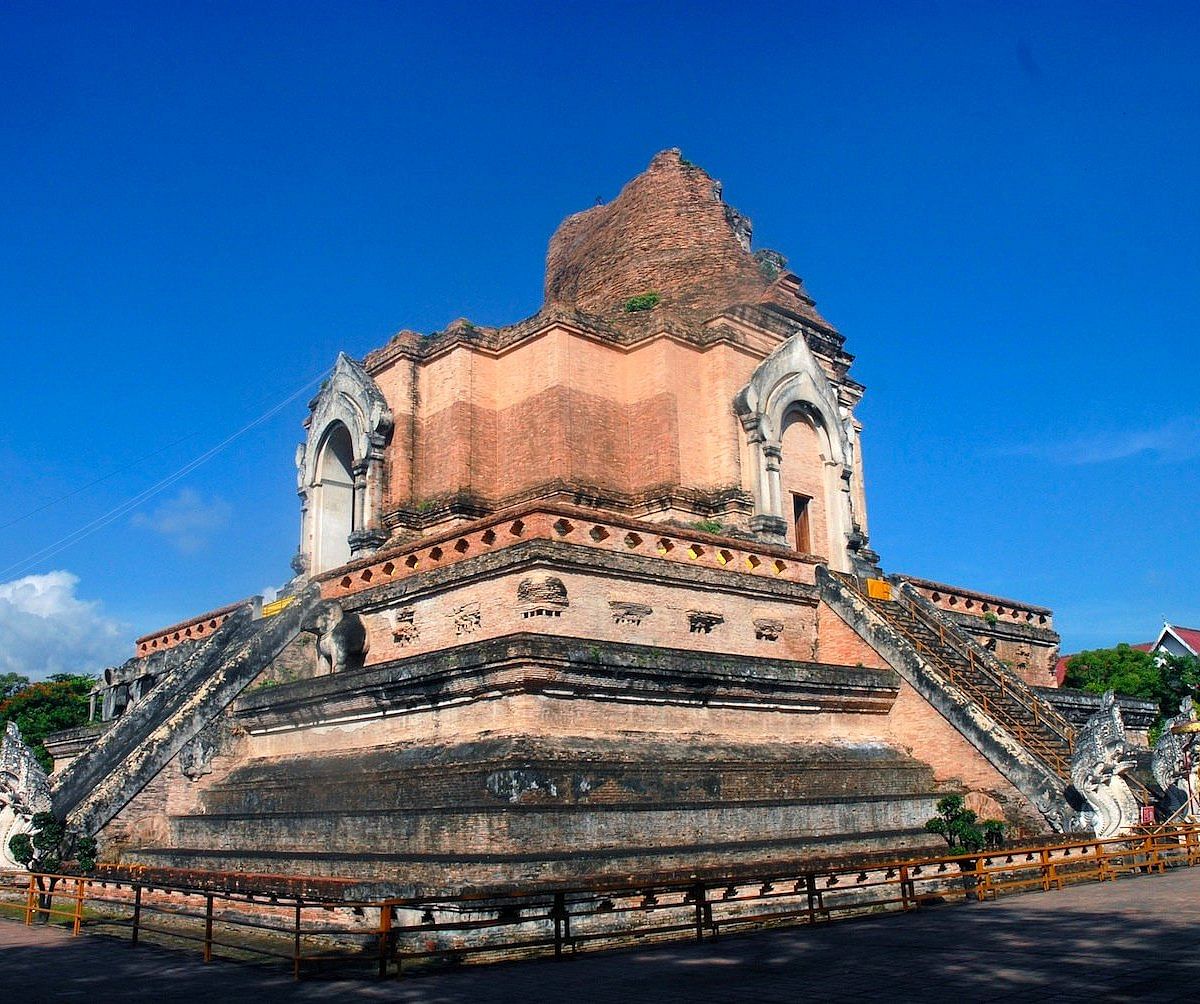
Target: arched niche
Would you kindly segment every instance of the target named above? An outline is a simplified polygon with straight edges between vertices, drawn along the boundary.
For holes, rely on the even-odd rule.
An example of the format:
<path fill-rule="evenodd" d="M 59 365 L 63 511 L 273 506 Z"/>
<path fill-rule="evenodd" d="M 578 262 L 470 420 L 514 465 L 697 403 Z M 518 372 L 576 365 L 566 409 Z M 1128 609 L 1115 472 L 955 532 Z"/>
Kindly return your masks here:
<path fill-rule="evenodd" d="M 341 353 L 330 377 L 310 406 L 307 440 L 297 449 L 297 486 L 301 501 L 301 545 L 294 567 L 301 574 L 327 571 L 380 546 L 387 537 L 381 526 L 385 449 L 393 424 L 392 413 L 379 387 L 360 364 Z"/>
<path fill-rule="evenodd" d="M 777 347 L 759 366 L 733 403 L 746 437 L 743 445 L 756 512 L 751 526 L 762 539 L 819 555 L 835 570 L 848 570 L 851 566 L 849 544 L 855 525 L 851 487 L 854 465 L 850 414 L 839 405 L 836 391 L 799 332 Z M 797 510 L 797 495 L 808 500 L 806 527 L 801 527 L 801 514 Z"/>
<path fill-rule="evenodd" d="M 353 446 L 350 432 L 344 424 L 337 422 L 330 424 L 319 450 L 316 468 L 316 480 L 311 487 L 310 504 L 313 510 L 314 530 L 313 572 L 321 572 L 345 564 L 351 557 L 350 538 L 355 528 L 355 487 Z"/>
<path fill-rule="evenodd" d="M 780 452 L 779 465 L 781 513 L 785 521 L 787 542 L 798 551 L 815 554 L 828 559 L 830 554 L 827 470 L 830 460 L 829 440 L 819 413 L 805 402 L 794 402 L 783 414 L 780 427 Z"/>

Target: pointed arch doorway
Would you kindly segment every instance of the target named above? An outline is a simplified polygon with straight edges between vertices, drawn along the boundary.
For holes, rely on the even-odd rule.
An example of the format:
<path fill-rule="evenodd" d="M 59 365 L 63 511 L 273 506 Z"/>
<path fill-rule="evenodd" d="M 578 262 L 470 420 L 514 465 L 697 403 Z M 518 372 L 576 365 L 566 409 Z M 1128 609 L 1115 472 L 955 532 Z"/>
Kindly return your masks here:
<path fill-rule="evenodd" d="M 320 449 L 317 466 L 317 479 L 313 486 L 315 509 L 314 538 L 314 571 L 320 572 L 346 563 L 352 554 L 349 539 L 355 528 L 355 490 L 353 446 L 351 435 L 345 424 L 336 421 L 328 429 Z"/>

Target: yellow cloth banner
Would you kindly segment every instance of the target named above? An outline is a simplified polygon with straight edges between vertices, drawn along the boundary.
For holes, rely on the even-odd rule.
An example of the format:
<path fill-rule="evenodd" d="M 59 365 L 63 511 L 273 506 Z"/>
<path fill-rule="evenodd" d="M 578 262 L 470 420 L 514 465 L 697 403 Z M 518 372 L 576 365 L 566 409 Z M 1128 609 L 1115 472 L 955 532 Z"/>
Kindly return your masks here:
<path fill-rule="evenodd" d="M 868 579 L 866 584 L 868 595 L 871 599 L 891 600 L 892 596 L 891 584 L 884 580 L 876 579 Z"/>
<path fill-rule="evenodd" d="M 262 617 L 268 617 L 274 615 L 280 612 L 294 601 L 295 596 L 287 596 L 262 605 Z"/>

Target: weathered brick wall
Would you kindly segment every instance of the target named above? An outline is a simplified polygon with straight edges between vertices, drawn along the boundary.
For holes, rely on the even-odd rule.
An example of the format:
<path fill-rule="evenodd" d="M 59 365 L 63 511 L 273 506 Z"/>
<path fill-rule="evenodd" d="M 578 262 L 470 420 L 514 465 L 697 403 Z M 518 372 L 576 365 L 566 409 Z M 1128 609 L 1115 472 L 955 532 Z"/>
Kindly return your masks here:
<path fill-rule="evenodd" d="M 127 848 L 170 844 L 172 839 L 170 824 L 172 817 L 201 811 L 203 792 L 223 780 L 247 759 L 249 748 L 246 736 L 227 719 L 223 719 L 216 727 L 221 730 L 221 739 L 216 753 L 209 764 L 210 772 L 192 781 L 181 772 L 178 756 L 172 758 L 162 770 L 114 816 L 99 834 L 100 858 L 106 862 L 118 862 Z"/>
<path fill-rule="evenodd" d="M 772 599 L 747 595 L 733 586 L 699 592 L 688 586 L 624 579 L 616 575 L 570 573 L 547 564 L 463 584 L 452 592 L 421 596 L 364 616 L 370 639 L 369 665 L 476 640 L 526 632 L 808 661 L 814 660 L 852 665 L 872 657 L 864 649 L 839 640 L 817 649 L 814 608 L 783 597 Z M 550 575 L 565 585 L 569 606 L 552 608 L 557 614 L 536 613 L 517 597 L 522 581 L 543 581 Z M 716 614 L 721 620 L 708 630 L 693 630 L 690 613 Z M 769 621 L 780 626 L 776 638 L 762 637 L 756 622 Z M 612 604 L 637 604 L 652 612 L 630 614 Z M 851 659 L 846 663 L 837 658 L 844 653 Z"/>
<path fill-rule="evenodd" d="M 890 668 L 884 659 L 864 641 L 825 603 L 821 601 L 816 610 L 816 628 L 817 640 L 814 657 L 817 661 L 834 665 L 863 666 L 867 668 Z"/>
<path fill-rule="evenodd" d="M 1007 817 L 1011 823 L 1030 832 L 1042 832 L 1045 828 L 1040 816 L 1024 796 L 997 770 L 943 717 L 914 691 L 908 683 L 902 682 L 899 696 L 888 718 L 890 736 L 918 759 L 930 765 L 937 781 L 957 784 L 996 800 L 1004 809 Z"/>
<path fill-rule="evenodd" d="M 160 844 L 169 841 L 168 797 L 174 761 L 123 807 L 120 811 L 101 831 L 99 843 L 101 861 L 118 862 L 126 847 Z"/>
<path fill-rule="evenodd" d="M 703 170 L 683 163 L 678 151 L 665 151 L 655 156 L 648 170 L 629 182 L 615 201 L 566 218 L 551 240 L 547 263 L 546 302 L 568 304 L 591 314 L 619 315 L 627 298 L 656 291 L 665 304 L 714 313 L 726 304 L 759 298 L 768 286 L 751 254 L 742 246 L 730 223 L 716 183 Z"/>
<path fill-rule="evenodd" d="M 1008 665 L 1026 682 L 1034 686 L 1054 686 L 1058 683 L 1053 670 L 1057 657 L 1057 645 L 1041 643 L 1030 639 L 998 638 L 987 632 L 976 632 L 976 639 L 982 644 L 992 643 L 992 649 L 997 657 Z"/>
<path fill-rule="evenodd" d="M 555 479 L 634 495 L 667 485 L 706 490 L 750 486 L 739 466 L 739 429 L 729 404 L 761 357 L 725 343 L 707 348 L 659 338 L 629 348 L 601 343 L 559 328 L 498 355 L 463 347 L 428 361 L 417 371 L 417 416 L 398 417 L 389 451 L 391 473 L 386 507 L 417 505 L 462 491 L 500 502 Z M 411 362 L 401 359 L 380 373 L 379 382 L 387 394 L 406 392 L 406 381 L 389 378 L 393 371 L 411 369 Z M 388 398 L 395 412 L 412 401 Z"/>

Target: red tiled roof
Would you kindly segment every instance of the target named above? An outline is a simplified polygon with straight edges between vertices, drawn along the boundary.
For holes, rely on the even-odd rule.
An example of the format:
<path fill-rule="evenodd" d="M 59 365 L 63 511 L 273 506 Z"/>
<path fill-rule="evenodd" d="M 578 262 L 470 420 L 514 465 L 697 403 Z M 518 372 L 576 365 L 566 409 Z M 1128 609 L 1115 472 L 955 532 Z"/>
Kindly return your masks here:
<path fill-rule="evenodd" d="M 1191 649 L 1195 652 L 1200 652 L 1200 629 L 1192 628 L 1187 628 L 1176 625 L 1170 625 L 1171 631 Z"/>
<path fill-rule="evenodd" d="M 1058 686 L 1062 686 L 1064 682 L 1069 661 L 1074 657 L 1074 654 L 1067 654 L 1059 657 L 1054 668 L 1054 673 Z"/>

